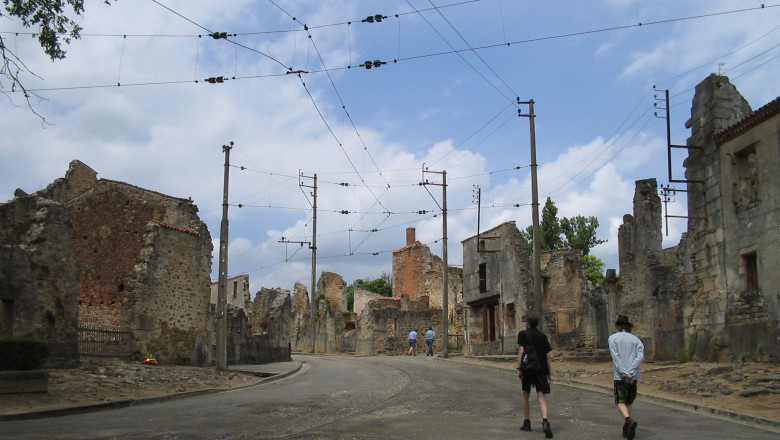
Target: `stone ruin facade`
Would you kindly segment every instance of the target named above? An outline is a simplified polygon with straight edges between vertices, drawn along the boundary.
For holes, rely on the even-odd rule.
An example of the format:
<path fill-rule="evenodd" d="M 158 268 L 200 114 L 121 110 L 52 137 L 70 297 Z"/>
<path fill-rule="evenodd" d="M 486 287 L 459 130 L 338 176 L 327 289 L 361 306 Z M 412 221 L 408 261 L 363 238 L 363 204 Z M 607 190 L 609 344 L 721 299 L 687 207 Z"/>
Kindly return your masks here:
<path fill-rule="evenodd" d="M 363 355 L 401 355 L 406 354 L 409 348 L 408 343 L 408 335 L 414 328 L 418 333 L 418 342 L 417 353 L 421 355 L 425 351 L 424 333 L 431 326 L 438 336 L 434 347 L 438 352 L 441 348 L 442 322 L 441 309 L 430 308 L 426 296 L 416 300 L 411 300 L 406 294 L 399 297 L 376 297 L 368 303 L 361 313 L 358 319 L 356 354 Z"/>
<path fill-rule="evenodd" d="M 252 363 L 267 363 L 291 360 L 291 352 L 290 329 L 292 325 L 292 302 L 289 290 L 261 288 L 255 295 L 255 300 L 251 299 L 249 275 L 241 274 L 227 279 L 226 302 L 227 327 L 226 360 L 228 365 Z M 217 322 L 218 282 L 212 282 L 208 329 L 211 336 L 208 363 L 216 363 L 216 344 Z"/>
<path fill-rule="evenodd" d="M 430 248 L 416 240 L 416 229 L 411 227 L 406 229 L 406 243 L 404 247 L 393 251 L 392 266 L 393 295 L 399 297 L 406 294 L 411 301 L 416 301 L 424 297 L 428 297 L 428 303 L 431 308 L 441 309 L 443 305 L 443 275 L 442 271 L 443 263 L 442 259 L 431 253 Z M 452 321 L 458 307 L 462 291 L 462 269 L 454 267 L 448 267 L 448 315 Z"/>
<path fill-rule="evenodd" d="M 71 368 L 78 364 L 78 332 L 79 270 L 73 252 L 73 239 L 70 233 L 71 226 L 65 207 L 61 204 L 37 195 L 27 195 L 18 190 L 16 197 L 7 203 L 0 204 L 0 335 L 27 337 L 50 341 L 52 345 L 52 352 L 45 366 L 55 368 Z"/>
<path fill-rule="evenodd" d="M 621 274 L 604 285 L 610 290 L 610 302 L 615 310 L 630 316 L 637 323 L 635 333 L 643 339 L 651 357 L 669 358 L 680 353 L 707 360 L 780 360 L 780 272 L 776 269 L 780 260 L 780 201 L 780 177 L 776 171 L 780 159 L 780 97 L 754 112 L 727 77 L 712 74 L 697 86 L 687 127 L 692 130 L 687 145 L 691 148 L 685 161 L 688 205 L 688 227 L 678 246 L 666 250 L 661 247 L 661 204 L 654 179 L 637 182 L 633 216 L 626 216 L 619 232 Z"/>
<path fill-rule="evenodd" d="M 64 177 L 56 180 L 46 188 L 28 196 L 18 189 L 15 199 L 9 203 L 25 210 L 16 214 L 17 232 L 6 236 L 20 244 L 20 231 L 36 226 L 35 211 L 48 203 L 51 219 L 46 220 L 58 236 L 51 238 L 52 249 L 38 257 L 46 264 L 38 263 L 18 252 L 11 254 L 5 267 L 15 267 L 14 274 L 61 266 L 65 271 L 48 274 L 35 283 L 41 287 L 36 291 L 49 297 L 38 299 L 37 309 L 55 327 L 61 316 L 67 324 L 62 333 L 71 336 L 77 315 L 78 326 L 108 328 L 131 333 L 130 349 L 137 360 L 152 352 L 160 362 L 201 365 L 206 362 L 207 326 L 212 243 L 207 227 L 198 217 L 197 208 L 191 200 L 172 197 L 121 182 L 97 178 L 97 172 L 75 159 Z M 77 268 L 77 301 L 72 300 L 70 287 L 54 292 L 53 286 L 72 275 L 71 265 Z M 61 347 L 76 355 L 75 346 L 70 340 Z M 13 308 L 23 310 L 23 301 L 13 300 Z M 47 307 L 62 308 L 58 313 L 47 313 Z M 20 330 L 17 324 L 14 334 Z"/>
<path fill-rule="evenodd" d="M 518 353 L 517 334 L 525 329 L 524 318 L 533 306 L 531 262 L 526 243 L 515 223 L 510 221 L 463 241 L 463 295 L 466 336 L 464 354 L 474 356 Z M 585 351 L 604 348 L 609 334 L 604 318 L 607 312 L 606 298 L 600 289 L 594 289 L 585 275 L 582 253 L 578 251 L 559 250 L 542 253 L 542 322 L 540 326 L 548 335 L 553 346 L 560 348 L 571 348 Z"/>

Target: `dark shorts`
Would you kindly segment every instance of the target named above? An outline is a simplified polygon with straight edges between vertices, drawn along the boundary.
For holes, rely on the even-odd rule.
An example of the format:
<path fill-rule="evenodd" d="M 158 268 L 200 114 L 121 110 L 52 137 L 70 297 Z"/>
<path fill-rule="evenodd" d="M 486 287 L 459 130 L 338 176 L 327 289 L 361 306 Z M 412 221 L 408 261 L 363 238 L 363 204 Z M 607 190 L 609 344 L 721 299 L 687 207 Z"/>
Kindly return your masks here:
<path fill-rule="evenodd" d="M 637 383 L 638 382 L 634 381 L 629 384 L 621 380 L 614 380 L 614 390 L 615 404 L 623 403 L 627 405 L 631 405 L 636 398 L 637 394 Z"/>
<path fill-rule="evenodd" d="M 416 339 L 409 339 L 409 346 L 411 347 L 415 347 L 416 345 L 416 341 L 417 343 Z"/>
<path fill-rule="evenodd" d="M 522 391 L 531 393 L 530 392 L 532 386 L 535 387 L 536 391 L 545 394 L 550 394 L 550 384 L 547 376 L 532 376 L 528 377 L 524 376 L 522 378 Z"/>

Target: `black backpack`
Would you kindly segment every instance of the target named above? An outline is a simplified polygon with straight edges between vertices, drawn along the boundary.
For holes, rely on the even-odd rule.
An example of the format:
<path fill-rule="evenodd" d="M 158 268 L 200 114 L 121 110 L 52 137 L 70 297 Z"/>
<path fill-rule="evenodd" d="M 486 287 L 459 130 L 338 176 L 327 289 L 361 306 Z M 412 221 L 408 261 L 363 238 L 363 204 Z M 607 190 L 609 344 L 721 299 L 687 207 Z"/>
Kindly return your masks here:
<path fill-rule="evenodd" d="M 538 355 L 535 347 L 532 342 L 530 343 L 524 344 L 524 353 L 522 357 L 520 368 L 524 375 L 531 376 L 535 376 L 541 373 L 543 369 L 543 367 Z M 526 338 L 530 335 L 524 334 Z"/>

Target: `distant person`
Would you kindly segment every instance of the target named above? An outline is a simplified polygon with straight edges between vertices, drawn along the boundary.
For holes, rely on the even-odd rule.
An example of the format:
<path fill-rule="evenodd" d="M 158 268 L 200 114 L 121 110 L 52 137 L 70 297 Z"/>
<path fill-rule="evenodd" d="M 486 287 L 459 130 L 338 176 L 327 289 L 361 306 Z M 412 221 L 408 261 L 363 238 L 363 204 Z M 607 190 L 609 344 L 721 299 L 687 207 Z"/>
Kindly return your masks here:
<path fill-rule="evenodd" d="M 408 338 L 409 346 L 409 350 L 407 354 L 410 355 L 417 355 L 414 353 L 417 341 L 417 334 L 416 329 L 413 329 L 409 334 Z"/>
<path fill-rule="evenodd" d="M 547 336 L 537 329 L 539 322 L 539 316 L 530 312 L 526 320 L 526 329 L 518 334 L 517 342 L 519 347 L 518 356 L 518 376 L 522 381 L 522 406 L 524 417 L 524 422 L 520 429 L 524 431 L 531 431 L 529 398 L 531 387 L 535 387 L 542 417 L 542 429 L 545 434 L 546 438 L 552 438 L 553 434 L 548 419 L 548 408 L 545 394 L 550 394 L 551 374 L 551 359 L 550 355 L 551 349 Z M 524 355 L 528 354 L 531 358 L 534 351 L 536 355 L 536 361 L 538 368 L 536 372 L 523 371 Z"/>
<path fill-rule="evenodd" d="M 638 423 L 632 419 L 632 406 L 637 394 L 637 383 L 641 377 L 639 366 L 644 357 L 644 347 L 640 339 L 631 333 L 632 325 L 627 316 L 619 315 L 615 324 L 618 331 L 609 337 L 608 342 L 614 365 L 614 398 L 619 411 L 624 418 L 623 431 L 623 436 L 634 440 Z"/>
<path fill-rule="evenodd" d="M 425 335 L 425 339 L 427 344 L 427 351 L 426 355 L 429 356 L 433 356 L 433 346 L 435 339 L 436 335 L 434 331 L 433 332 L 432 327 L 429 327 L 429 328 Z"/>

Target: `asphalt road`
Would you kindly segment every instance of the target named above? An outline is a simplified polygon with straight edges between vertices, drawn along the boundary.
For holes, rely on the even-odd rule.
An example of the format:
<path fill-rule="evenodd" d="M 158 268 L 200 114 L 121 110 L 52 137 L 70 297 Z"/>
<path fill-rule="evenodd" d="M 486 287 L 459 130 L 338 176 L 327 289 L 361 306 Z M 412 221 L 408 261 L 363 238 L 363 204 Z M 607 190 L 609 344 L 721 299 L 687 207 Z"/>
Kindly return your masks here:
<path fill-rule="evenodd" d="M 373 439 L 543 439 L 538 405 L 533 399 L 531 404 L 533 432 L 521 432 L 520 382 L 511 371 L 445 361 L 424 356 L 372 357 L 304 356 L 300 372 L 286 378 L 252 387 L 204 396 L 92 413 L 23 421 L 0 422 L 0 439 Z M 553 383 L 552 393 L 548 397 L 553 432 L 557 439 L 621 439 L 622 421 L 609 395 Z M 638 401 L 635 405 L 635 419 L 640 421 L 636 439 L 777 439 L 778 434 L 719 419 Z"/>

